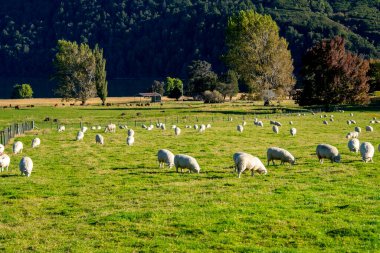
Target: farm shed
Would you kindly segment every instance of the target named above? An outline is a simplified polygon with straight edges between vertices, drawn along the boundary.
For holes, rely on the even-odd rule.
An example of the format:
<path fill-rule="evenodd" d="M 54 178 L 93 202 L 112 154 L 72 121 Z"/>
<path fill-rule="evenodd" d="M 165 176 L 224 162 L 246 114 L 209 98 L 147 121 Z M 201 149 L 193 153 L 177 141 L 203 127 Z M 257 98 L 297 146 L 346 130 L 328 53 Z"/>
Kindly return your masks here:
<path fill-rule="evenodd" d="M 138 96 L 145 98 L 151 98 L 151 102 L 161 102 L 161 94 L 154 92 L 152 93 L 139 93 Z"/>

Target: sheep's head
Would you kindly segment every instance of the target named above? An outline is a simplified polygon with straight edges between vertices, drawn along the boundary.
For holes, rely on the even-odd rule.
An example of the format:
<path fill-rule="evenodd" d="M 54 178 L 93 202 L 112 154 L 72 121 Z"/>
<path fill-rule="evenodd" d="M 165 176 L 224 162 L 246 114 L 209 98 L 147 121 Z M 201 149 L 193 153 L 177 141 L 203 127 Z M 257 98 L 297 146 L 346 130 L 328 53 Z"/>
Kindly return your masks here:
<path fill-rule="evenodd" d="M 259 167 L 261 168 L 257 169 L 257 172 L 260 174 L 267 174 L 267 171 L 265 167 Z"/>
<path fill-rule="evenodd" d="M 341 159 L 341 157 L 339 153 L 337 156 L 334 156 L 333 161 L 339 163 Z"/>

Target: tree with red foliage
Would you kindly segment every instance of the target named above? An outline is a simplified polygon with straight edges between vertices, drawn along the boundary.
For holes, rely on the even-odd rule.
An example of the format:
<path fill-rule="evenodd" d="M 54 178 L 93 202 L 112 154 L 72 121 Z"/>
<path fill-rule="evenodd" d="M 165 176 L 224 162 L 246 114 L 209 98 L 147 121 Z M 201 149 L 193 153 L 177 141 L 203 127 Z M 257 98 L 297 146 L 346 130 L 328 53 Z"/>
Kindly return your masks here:
<path fill-rule="evenodd" d="M 326 106 L 340 104 L 364 104 L 369 102 L 368 93 L 369 89 L 367 73 L 369 69 L 369 65 L 368 61 L 363 59 L 359 56 L 345 50 L 345 42 L 343 38 L 339 36 L 329 40 L 323 40 L 308 50 L 303 59 L 303 68 L 301 72 L 304 87 L 302 93 L 297 99 L 297 103 L 301 105 L 324 105 Z"/>

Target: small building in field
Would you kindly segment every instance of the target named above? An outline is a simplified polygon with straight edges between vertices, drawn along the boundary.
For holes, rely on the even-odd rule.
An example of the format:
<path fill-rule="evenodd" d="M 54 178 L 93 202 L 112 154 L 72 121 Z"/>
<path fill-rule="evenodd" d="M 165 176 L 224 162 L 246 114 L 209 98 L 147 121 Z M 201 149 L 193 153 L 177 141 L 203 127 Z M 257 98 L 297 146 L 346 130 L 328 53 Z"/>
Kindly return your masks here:
<path fill-rule="evenodd" d="M 150 98 L 152 103 L 157 102 L 161 102 L 161 94 L 160 94 L 156 92 L 151 92 L 153 93 L 139 93 L 138 95 L 141 97 L 146 98 Z"/>

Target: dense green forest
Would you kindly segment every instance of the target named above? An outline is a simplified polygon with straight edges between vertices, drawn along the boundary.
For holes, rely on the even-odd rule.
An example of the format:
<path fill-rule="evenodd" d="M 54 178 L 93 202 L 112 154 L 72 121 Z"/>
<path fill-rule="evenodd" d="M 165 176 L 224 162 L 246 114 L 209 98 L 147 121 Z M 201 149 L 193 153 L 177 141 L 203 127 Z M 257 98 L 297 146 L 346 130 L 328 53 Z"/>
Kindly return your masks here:
<path fill-rule="evenodd" d="M 242 9 L 254 9 L 258 12 L 270 14 L 281 28 L 281 35 L 286 37 L 289 42 L 297 73 L 301 65 L 301 57 L 309 47 L 323 38 L 329 38 L 339 34 L 346 37 L 348 49 L 369 58 L 380 58 L 380 0 L 216 0 L 212 1 L 204 0 L 66 0 L 57 1 L 30 0 L 1 1 L 0 10 L 0 80 L 9 80 L 0 84 L 3 86 L 11 80 L 34 78 L 43 79 L 51 77 L 53 70 L 52 61 L 56 52 L 57 40 L 62 39 L 86 42 L 92 47 L 97 43 L 104 49 L 104 55 L 107 60 L 107 75 L 110 79 L 123 77 L 140 78 L 175 76 L 186 78 L 186 69 L 192 60 L 201 59 L 212 63 L 214 71 L 220 72 L 226 70 L 220 58 L 225 51 L 225 30 L 228 16 Z M 127 90 L 130 94 L 133 89 L 121 89 L 113 85 L 121 85 L 111 81 L 109 87 L 111 96 Z M 49 95 L 52 89 L 46 90 L 46 84 L 41 84 L 45 92 L 36 91 L 36 95 Z M 5 97 L 11 95 L 3 92 L 0 96 Z"/>

